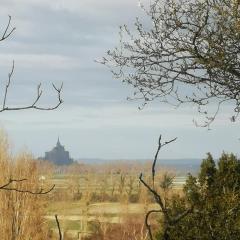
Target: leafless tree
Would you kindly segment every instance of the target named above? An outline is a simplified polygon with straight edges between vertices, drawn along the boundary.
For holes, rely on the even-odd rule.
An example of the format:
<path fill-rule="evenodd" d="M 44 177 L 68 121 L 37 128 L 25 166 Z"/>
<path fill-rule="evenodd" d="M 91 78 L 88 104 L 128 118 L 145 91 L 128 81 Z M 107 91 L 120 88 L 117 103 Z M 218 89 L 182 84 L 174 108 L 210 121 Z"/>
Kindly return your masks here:
<path fill-rule="evenodd" d="M 110 67 L 114 77 L 133 86 L 136 91 L 131 99 L 143 99 L 143 106 L 150 101 L 155 99 L 178 106 L 185 102 L 196 104 L 199 112 L 206 116 L 202 126 L 208 126 L 215 118 L 222 104 L 228 101 L 230 101 L 234 111 L 230 120 L 235 121 L 240 111 L 240 4 L 239 0 L 152 0 L 149 8 L 141 5 L 147 16 L 149 21 L 140 21 L 137 17 L 134 30 L 129 30 L 128 26 L 124 25 L 120 28 L 120 45 L 112 50 L 108 51 L 106 56 L 100 62 Z M 218 104 L 214 112 L 210 112 L 209 105 L 212 104 Z"/>
<path fill-rule="evenodd" d="M 151 225 L 149 221 L 150 216 L 154 213 L 162 213 L 164 219 L 163 234 L 163 240 L 170 240 L 169 233 L 168 234 L 169 229 L 174 227 L 177 224 L 186 216 L 192 211 L 193 211 L 193 207 L 192 206 L 185 210 L 181 213 L 173 217 L 168 208 L 168 207 L 165 200 L 157 190 L 155 186 L 155 178 L 156 170 L 155 170 L 158 157 L 161 148 L 175 141 L 177 139 L 175 138 L 169 141 L 162 143 L 162 139 L 161 134 L 159 138 L 158 146 L 152 165 L 152 172 L 151 170 L 152 178 L 152 184 L 147 183 L 144 179 L 142 173 L 141 173 L 139 178 L 141 182 L 153 196 L 155 200 L 155 202 L 159 205 L 159 209 L 153 210 L 148 211 L 145 218 L 145 224 L 148 230 L 150 240 L 154 240 L 153 235 L 151 227 Z"/>
<path fill-rule="evenodd" d="M 43 93 L 43 91 L 41 88 L 41 82 L 37 87 L 37 91 L 35 99 L 29 104 L 24 106 L 20 106 L 10 107 L 7 104 L 8 91 L 12 83 L 12 78 L 14 73 L 15 65 L 14 60 L 12 64 L 11 70 L 8 75 L 8 79 L 5 86 L 4 95 L 2 105 L 0 108 L 0 112 L 14 110 L 12 111 L 29 109 L 46 110 L 53 110 L 59 107 L 63 102 L 61 95 L 62 91 L 63 84 L 59 87 L 58 87 L 54 84 L 52 84 L 54 91 L 56 91 L 57 95 L 57 102 L 54 106 L 46 107 L 42 107 L 38 105 L 40 99 Z M 3 34 L 0 38 L 0 42 L 4 41 L 12 35 L 16 28 L 15 27 L 11 27 L 11 16 L 9 16 L 8 24 L 6 26 L 4 30 Z"/>

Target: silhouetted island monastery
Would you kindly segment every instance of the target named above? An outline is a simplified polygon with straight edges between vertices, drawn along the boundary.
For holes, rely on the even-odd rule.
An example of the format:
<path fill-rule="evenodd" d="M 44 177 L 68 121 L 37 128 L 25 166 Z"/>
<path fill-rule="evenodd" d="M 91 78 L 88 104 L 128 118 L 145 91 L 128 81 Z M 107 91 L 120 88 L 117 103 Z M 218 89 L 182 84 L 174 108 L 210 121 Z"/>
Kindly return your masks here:
<path fill-rule="evenodd" d="M 73 159 L 70 158 L 70 156 L 69 152 L 65 150 L 64 146 L 60 144 L 59 137 L 56 145 L 51 151 L 47 152 L 45 152 L 45 155 L 44 160 L 47 160 L 57 165 L 68 165 L 73 163 Z"/>

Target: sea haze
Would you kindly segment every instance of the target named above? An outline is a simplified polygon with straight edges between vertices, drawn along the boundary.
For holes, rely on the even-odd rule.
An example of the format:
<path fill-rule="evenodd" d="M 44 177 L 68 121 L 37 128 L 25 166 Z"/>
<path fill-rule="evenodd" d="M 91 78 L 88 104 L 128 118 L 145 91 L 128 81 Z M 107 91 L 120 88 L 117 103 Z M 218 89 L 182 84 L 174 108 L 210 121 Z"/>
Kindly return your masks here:
<path fill-rule="evenodd" d="M 176 171 L 176 173 L 186 174 L 191 173 L 197 173 L 199 169 L 202 159 L 192 158 L 181 158 L 177 159 L 159 159 L 157 162 L 158 169 L 159 168 L 163 167 L 164 169 L 168 169 Z M 115 162 L 125 163 L 129 163 L 134 162 L 132 163 L 138 162 L 143 164 L 146 163 L 150 163 L 153 161 L 149 159 L 111 159 L 91 158 L 80 158 L 76 160 L 76 161 L 80 163 L 97 165 L 100 164 L 111 164 Z"/>

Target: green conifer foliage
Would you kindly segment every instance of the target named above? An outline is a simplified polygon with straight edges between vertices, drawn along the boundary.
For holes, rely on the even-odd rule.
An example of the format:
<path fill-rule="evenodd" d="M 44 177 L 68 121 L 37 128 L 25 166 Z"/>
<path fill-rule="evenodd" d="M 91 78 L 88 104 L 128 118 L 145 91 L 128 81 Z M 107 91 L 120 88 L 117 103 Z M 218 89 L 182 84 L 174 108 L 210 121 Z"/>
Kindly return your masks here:
<path fill-rule="evenodd" d="M 201 165 L 199 175 L 195 177 L 189 174 L 188 178 L 184 187 L 184 196 L 174 196 L 168 206 L 173 214 L 183 210 L 191 205 L 194 206 L 194 210 L 189 214 L 180 222 L 172 228 L 169 229 L 169 235 L 171 240 L 207 240 L 212 239 L 221 240 L 240 239 L 240 162 L 235 155 L 223 153 L 216 164 L 209 152 L 206 159 L 204 159 Z M 157 234 L 156 239 L 162 239 L 161 229 Z"/>

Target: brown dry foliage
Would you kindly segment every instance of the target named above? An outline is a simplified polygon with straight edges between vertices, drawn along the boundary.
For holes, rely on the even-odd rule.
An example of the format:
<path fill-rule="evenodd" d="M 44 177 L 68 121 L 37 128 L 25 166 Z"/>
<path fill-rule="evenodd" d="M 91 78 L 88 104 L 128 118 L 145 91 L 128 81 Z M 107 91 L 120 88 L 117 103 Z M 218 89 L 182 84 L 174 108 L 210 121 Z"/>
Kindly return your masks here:
<path fill-rule="evenodd" d="M 96 230 L 94 234 L 90 237 L 83 239 L 86 240 L 147 240 L 148 235 L 145 226 L 144 222 L 144 218 L 142 215 L 141 217 L 137 216 L 138 217 L 130 216 L 128 215 L 125 220 L 121 223 L 117 224 L 106 223 L 100 222 L 96 222 L 95 226 Z"/>
<path fill-rule="evenodd" d="M 43 201 L 42 196 L 26 193 L 22 193 L 15 191 L 0 189 L 0 233 L 1 239 L 8 240 L 22 240 L 31 239 L 38 240 L 46 239 L 47 230 L 44 218 Z M 38 191 L 41 188 L 39 178 L 36 162 L 34 162 L 32 156 L 26 153 L 23 153 L 13 158 L 9 152 L 9 147 L 7 139 L 4 134 L 0 133 L 0 184 L 1 186 L 7 183 L 11 179 L 28 179 L 20 182 L 14 182 L 9 185 L 9 188 L 14 188 L 22 190 Z"/>

